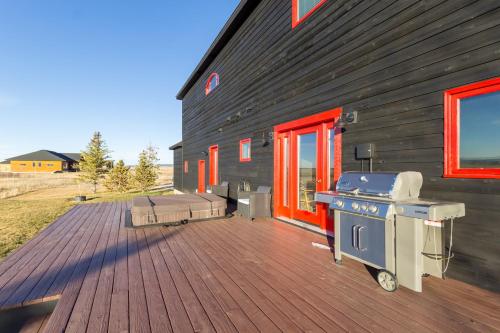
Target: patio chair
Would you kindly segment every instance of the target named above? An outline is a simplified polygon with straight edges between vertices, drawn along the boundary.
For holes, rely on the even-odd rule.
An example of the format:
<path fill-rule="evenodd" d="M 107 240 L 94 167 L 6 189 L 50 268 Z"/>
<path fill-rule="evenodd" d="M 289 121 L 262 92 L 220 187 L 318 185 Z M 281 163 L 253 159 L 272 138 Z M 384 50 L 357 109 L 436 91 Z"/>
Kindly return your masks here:
<path fill-rule="evenodd" d="M 265 186 L 259 186 L 256 191 L 239 191 L 238 196 L 237 211 L 239 215 L 246 217 L 252 220 L 259 217 L 271 217 L 271 187 Z"/>
<path fill-rule="evenodd" d="M 229 194 L 229 184 L 227 181 L 223 181 L 220 185 L 213 185 L 212 188 L 212 193 L 216 195 L 224 198 L 228 198 Z"/>

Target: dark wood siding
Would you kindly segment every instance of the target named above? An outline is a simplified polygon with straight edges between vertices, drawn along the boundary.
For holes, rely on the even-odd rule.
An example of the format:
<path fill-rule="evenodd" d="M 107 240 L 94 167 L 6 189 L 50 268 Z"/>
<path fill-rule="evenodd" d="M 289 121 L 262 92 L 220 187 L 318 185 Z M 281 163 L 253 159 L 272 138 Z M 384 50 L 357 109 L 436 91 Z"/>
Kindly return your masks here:
<path fill-rule="evenodd" d="M 184 158 L 190 162 L 190 173 L 184 177 L 183 189 L 194 192 L 197 184 L 196 160 L 206 158 L 203 153 L 213 144 L 218 144 L 220 152 L 220 179 L 230 181 L 232 198 L 236 197 L 236 184 L 243 179 L 249 180 L 253 186 L 273 184 L 273 144 L 263 145 L 274 125 L 338 107 L 359 112 L 360 122 L 347 128 L 343 138 L 343 170 L 359 170 L 361 165 L 354 157 L 354 146 L 359 143 L 376 142 L 379 155 L 374 162 L 374 170 L 420 170 L 425 178 L 423 196 L 429 198 L 462 201 L 467 204 L 467 216 L 455 223 L 454 244 L 455 255 L 448 275 L 492 289 L 500 290 L 500 180 L 443 179 L 443 92 L 450 88 L 500 76 L 500 2 L 491 0 L 433 1 L 349 0 L 329 1 L 295 29 L 291 30 L 291 0 L 263 0 L 187 94 L 183 101 L 183 138 Z M 239 163 L 239 139 L 252 137 L 252 162 Z M 204 92 L 205 81 L 214 70 L 220 75 L 220 86 L 207 97 Z"/>
<path fill-rule="evenodd" d="M 183 189 L 183 178 L 184 174 L 183 163 L 183 149 L 182 147 L 178 147 L 173 150 L 174 158 L 174 188 L 180 191 L 184 190 Z"/>

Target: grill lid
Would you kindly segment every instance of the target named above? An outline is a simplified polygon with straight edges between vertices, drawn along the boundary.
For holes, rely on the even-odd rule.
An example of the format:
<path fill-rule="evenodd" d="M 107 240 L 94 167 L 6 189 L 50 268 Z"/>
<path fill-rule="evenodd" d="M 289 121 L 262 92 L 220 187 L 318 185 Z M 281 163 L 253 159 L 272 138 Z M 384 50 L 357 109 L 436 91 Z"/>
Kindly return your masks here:
<path fill-rule="evenodd" d="M 419 197 L 421 187 L 423 180 L 421 173 L 417 172 L 377 172 L 373 173 L 357 172 L 344 172 L 341 176 L 337 184 L 337 192 L 356 196 L 360 195 L 365 196 L 379 197 L 397 201 L 404 200 L 415 199 Z"/>

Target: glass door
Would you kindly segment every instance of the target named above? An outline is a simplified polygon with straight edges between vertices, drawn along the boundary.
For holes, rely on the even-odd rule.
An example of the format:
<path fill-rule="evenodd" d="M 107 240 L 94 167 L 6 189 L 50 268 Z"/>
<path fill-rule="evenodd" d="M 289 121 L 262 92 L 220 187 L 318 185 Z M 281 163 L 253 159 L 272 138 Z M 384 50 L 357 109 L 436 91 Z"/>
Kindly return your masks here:
<path fill-rule="evenodd" d="M 319 191 L 326 191 L 334 188 L 341 172 L 341 131 L 333 126 L 341 115 L 342 110 L 339 108 L 275 126 L 274 183 L 274 194 L 275 216 L 301 221 L 315 225 L 324 230 L 333 231 L 333 218 L 329 218 L 327 205 L 314 202 L 315 193 Z"/>
<path fill-rule="evenodd" d="M 276 201 L 278 215 L 287 217 L 291 217 L 290 210 L 290 140 L 290 132 L 286 132 L 284 133 L 280 133 L 277 138 L 278 142 L 277 147 L 278 153 L 277 151 L 278 159 L 277 161 L 278 165 L 277 169 L 278 175 L 278 181 L 277 185 L 278 191 L 276 192 L 277 198 L 276 196 L 277 203 Z"/>
<path fill-rule="evenodd" d="M 318 213 L 318 208 L 314 199 L 315 192 L 323 190 L 323 174 L 322 165 L 324 164 L 322 160 L 323 156 L 321 147 L 324 143 L 322 139 L 323 132 L 321 124 L 292 132 L 292 138 L 293 142 L 292 147 L 292 179 L 290 193 L 293 197 L 292 214 L 294 218 L 307 222 L 316 224 L 320 224 L 320 217 Z"/>

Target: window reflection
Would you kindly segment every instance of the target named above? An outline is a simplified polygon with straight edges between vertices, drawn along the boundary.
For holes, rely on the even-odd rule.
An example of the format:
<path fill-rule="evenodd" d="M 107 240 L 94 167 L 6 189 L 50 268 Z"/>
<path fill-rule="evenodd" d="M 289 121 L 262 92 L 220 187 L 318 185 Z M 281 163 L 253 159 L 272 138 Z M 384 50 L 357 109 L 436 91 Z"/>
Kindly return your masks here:
<path fill-rule="evenodd" d="M 335 159 L 335 141 L 334 143 L 335 136 L 335 130 L 333 129 L 329 129 L 329 189 L 334 191 L 335 183 L 334 175 Z"/>
<path fill-rule="evenodd" d="M 496 92 L 467 98 L 460 99 L 460 143 L 459 147 L 460 155 L 460 168 L 500 168 L 500 92 Z"/>
<path fill-rule="evenodd" d="M 317 144 L 317 136 L 315 132 L 310 134 L 300 135 L 298 137 L 298 142 L 299 176 L 299 180 L 298 184 L 299 188 L 298 192 L 299 196 L 298 201 L 299 205 L 299 209 L 312 212 L 316 212 L 316 206 L 314 202 L 314 194 L 316 190 L 317 160 L 316 150 Z"/>
<path fill-rule="evenodd" d="M 299 20 L 306 15 L 317 5 L 322 1 L 320 0 L 298 0 L 298 18 Z"/>

